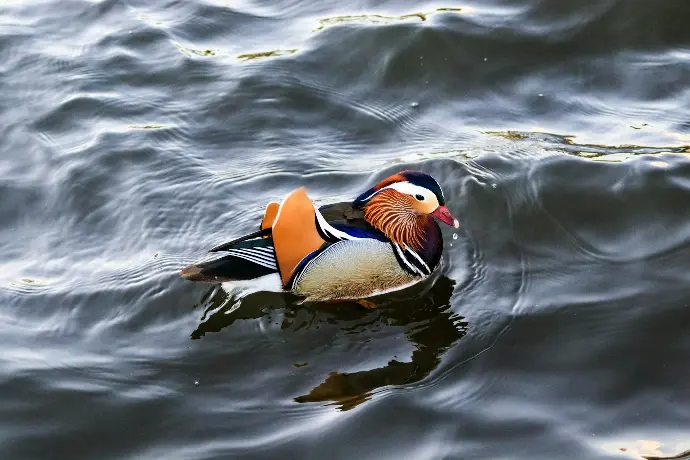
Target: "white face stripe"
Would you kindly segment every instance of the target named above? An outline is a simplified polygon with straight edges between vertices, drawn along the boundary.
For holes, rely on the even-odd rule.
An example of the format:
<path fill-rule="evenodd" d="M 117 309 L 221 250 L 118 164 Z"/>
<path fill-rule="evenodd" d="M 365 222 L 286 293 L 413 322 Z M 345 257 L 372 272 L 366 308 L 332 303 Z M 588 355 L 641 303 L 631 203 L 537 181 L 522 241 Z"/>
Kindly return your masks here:
<path fill-rule="evenodd" d="M 397 182 L 392 184 L 381 189 L 381 190 L 388 189 L 392 189 L 397 191 L 403 193 L 410 195 L 416 199 L 416 195 L 420 195 L 424 197 L 424 199 L 418 201 L 422 201 L 426 203 L 435 203 L 438 207 L 438 201 L 435 194 L 429 190 L 423 187 L 413 184 L 409 182 Z"/>

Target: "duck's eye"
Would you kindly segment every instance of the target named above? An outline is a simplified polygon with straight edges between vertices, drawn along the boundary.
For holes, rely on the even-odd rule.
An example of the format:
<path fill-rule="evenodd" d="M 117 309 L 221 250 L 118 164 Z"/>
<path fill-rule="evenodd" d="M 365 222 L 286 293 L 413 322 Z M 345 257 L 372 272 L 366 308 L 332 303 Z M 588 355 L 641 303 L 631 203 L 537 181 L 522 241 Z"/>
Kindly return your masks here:
<path fill-rule="evenodd" d="M 420 194 L 416 194 L 415 197 L 416 199 L 420 201 L 424 201 L 425 197 L 424 196 Z"/>

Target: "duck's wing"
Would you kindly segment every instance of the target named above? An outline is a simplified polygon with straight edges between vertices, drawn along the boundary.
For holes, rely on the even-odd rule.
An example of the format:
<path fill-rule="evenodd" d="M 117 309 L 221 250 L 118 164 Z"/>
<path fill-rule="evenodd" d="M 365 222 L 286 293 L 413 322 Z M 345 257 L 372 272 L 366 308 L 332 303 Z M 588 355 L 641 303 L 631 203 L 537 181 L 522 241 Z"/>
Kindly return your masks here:
<path fill-rule="evenodd" d="M 369 224 L 364 217 L 364 212 L 361 208 L 357 207 L 351 202 L 342 202 L 321 206 L 318 210 L 323 219 L 327 225 L 322 225 L 327 231 L 329 226 L 333 228 L 338 232 L 331 233 L 338 233 L 340 239 L 367 238 L 371 238 L 383 241 L 388 241 L 388 238 L 381 232 Z"/>
<path fill-rule="evenodd" d="M 242 236 L 216 246 L 210 249 L 209 252 L 214 252 L 225 251 L 230 249 L 243 247 L 241 243 L 253 240 L 257 238 L 269 238 L 272 232 L 272 225 L 277 215 L 280 205 L 276 202 L 270 202 L 267 206 L 261 223 L 260 230 Z"/>
<path fill-rule="evenodd" d="M 180 274 L 185 278 L 192 281 L 211 282 L 252 279 L 272 273 L 279 273 L 283 284 L 287 286 L 296 273 L 300 271 L 310 259 L 335 242 L 370 238 L 387 241 L 385 236 L 366 222 L 363 211 L 354 206 L 350 201 L 326 205 L 317 209 L 307 195 L 303 187 L 289 194 L 282 203 L 272 202 L 268 204 L 259 230 L 213 247 L 209 252 L 224 252 L 224 256 L 214 260 L 187 266 Z"/>
<path fill-rule="evenodd" d="M 208 252 L 224 252 L 224 256 L 216 259 L 191 265 L 183 269 L 180 273 L 182 277 L 191 281 L 216 283 L 225 281 L 253 279 L 278 272 L 271 226 L 278 212 L 279 204 L 271 201 L 267 206 L 260 230 L 242 236 L 211 248 Z"/>
<path fill-rule="evenodd" d="M 251 236 L 264 238 L 270 229 L 277 268 L 284 286 L 288 286 L 296 273 L 304 267 L 305 263 L 334 243 L 344 240 L 356 240 L 370 238 L 386 238 L 366 222 L 363 211 L 356 208 L 350 203 L 338 203 L 317 209 L 307 194 L 305 188 L 301 187 L 288 195 L 280 205 L 274 203 L 268 204 L 261 226 L 261 230 Z M 248 240 L 234 242 L 233 247 L 237 247 L 237 244 L 246 244 Z"/>
<path fill-rule="evenodd" d="M 317 229 L 324 240 L 333 242 L 345 239 L 358 238 L 372 238 L 386 241 L 385 235 L 369 224 L 364 218 L 364 211 L 354 206 L 352 202 L 341 202 L 322 206 L 314 213 Z M 280 204 L 276 202 L 270 202 L 267 206 L 259 230 L 239 237 L 211 248 L 208 252 L 217 252 L 240 247 L 246 242 L 259 238 L 266 238 L 272 235 L 272 227 L 280 209 Z"/>

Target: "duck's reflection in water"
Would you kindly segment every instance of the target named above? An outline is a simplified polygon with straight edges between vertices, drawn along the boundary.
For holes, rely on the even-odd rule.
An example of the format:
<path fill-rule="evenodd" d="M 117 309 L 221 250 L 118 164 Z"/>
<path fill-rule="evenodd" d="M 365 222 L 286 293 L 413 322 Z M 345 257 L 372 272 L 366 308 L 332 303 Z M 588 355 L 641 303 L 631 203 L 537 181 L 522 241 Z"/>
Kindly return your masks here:
<path fill-rule="evenodd" d="M 205 309 L 201 322 L 191 335 L 192 339 L 197 339 L 211 332 L 217 332 L 239 320 L 261 318 L 278 309 L 285 309 L 281 330 L 297 330 L 305 328 L 305 322 L 296 320 L 304 314 L 310 317 L 307 327 L 320 321 L 342 321 L 344 330 L 354 320 L 360 327 L 370 325 L 402 328 L 406 337 L 415 346 L 410 361 L 391 360 L 385 366 L 352 373 L 333 372 L 320 384 L 307 394 L 293 398 L 298 403 L 317 402 L 333 402 L 342 410 L 348 410 L 369 399 L 373 391 L 384 386 L 410 384 L 421 380 L 436 368 L 445 352 L 466 334 L 467 324 L 462 318 L 451 311 L 450 302 L 455 282 L 442 275 L 430 286 L 425 287 L 411 297 L 410 291 L 396 296 L 388 296 L 384 301 L 377 299 L 377 309 L 368 310 L 354 303 L 344 303 L 300 305 L 296 298 L 282 294 L 262 292 L 251 294 L 241 299 L 234 298 L 217 287 L 207 292 L 201 304 Z"/>

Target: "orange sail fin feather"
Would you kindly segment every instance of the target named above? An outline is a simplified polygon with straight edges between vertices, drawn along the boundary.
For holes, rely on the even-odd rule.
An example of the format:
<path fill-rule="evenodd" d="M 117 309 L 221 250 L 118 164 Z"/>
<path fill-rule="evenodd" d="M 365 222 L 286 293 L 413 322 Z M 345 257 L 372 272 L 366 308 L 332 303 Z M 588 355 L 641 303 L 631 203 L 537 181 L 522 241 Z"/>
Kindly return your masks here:
<path fill-rule="evenodd" d="M 320 235 L 316 227 L 316 211 L 312 202 L 307 195 L 305 187 L 301 187 L 289 194 L 281 205 L 273 222 L 272 231 L 276 258 L 280 272 L 281 280 L 285 286 L 293 275 L 295 269 L 304 258 L 321 247 L 326 242 Z"/>
<path fill-rule="evenodd" d="M 265 212 L 261 225 L 261 230 L 265 230 L 272 227 L 279 210 L 280 204 L 276 202 L 270 202 L 267 206 Z"/>

